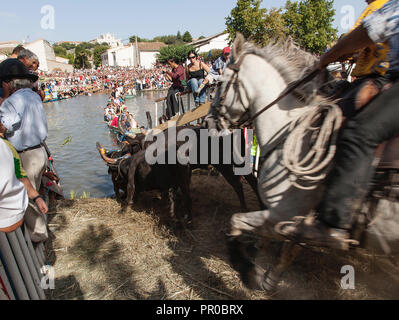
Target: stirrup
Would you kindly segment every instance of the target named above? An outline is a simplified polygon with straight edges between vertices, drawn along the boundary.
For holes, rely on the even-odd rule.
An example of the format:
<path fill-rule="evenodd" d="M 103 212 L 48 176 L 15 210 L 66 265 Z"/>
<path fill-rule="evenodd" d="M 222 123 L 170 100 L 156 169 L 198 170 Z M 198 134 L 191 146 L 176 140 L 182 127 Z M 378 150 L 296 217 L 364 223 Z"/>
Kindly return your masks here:
<path fill-rule="evenodd" d="M 356 240 L 342 237 L 343 233 L 336 229 L 325 227 L 325 230 L 321 230 L 316 226 L 314 224 L 314 219 L 307 217 L 304 220 L 303 217 L 299 217 L 294 221 L 287 221 L 278 223 L 274 228 L 277 233 L 290 240 L 301 245 L 313 246 L 320 247 L 328 247 L 343 250 L 349 250 L 349 246 L 358 246 L 359 242 Z M 321 233 L 321 237 L 310 238 L 305 236 L 307 230 L 305 228 L 313 228 L 319 229 L 319 233 Z M 291 229 L 287 233 L 287 228 Z"/>

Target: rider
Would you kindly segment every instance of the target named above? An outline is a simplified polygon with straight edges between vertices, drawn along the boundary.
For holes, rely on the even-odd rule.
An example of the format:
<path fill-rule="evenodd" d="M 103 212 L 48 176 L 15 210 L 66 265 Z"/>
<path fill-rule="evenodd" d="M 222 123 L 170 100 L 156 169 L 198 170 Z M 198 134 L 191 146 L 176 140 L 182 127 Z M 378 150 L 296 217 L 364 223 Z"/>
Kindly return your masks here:
<path fill-rule="evenodd" d="M 382 93 L 361 111 L 349 119 L 341 134 L 335 159 L 335 166 L 330 173 L 326 183 L 326 191 L 322 200 L 317 209 L 317 219 L 299 219 L 294 222 L 281 222 L 276 227 L 276 231 L 295 242 L 304 243 L 311 245 L 332 247 L 344 249 L 348 248 L 349 231 L 353 225 L 353 210 L 360 206 L 367 192 L 367 186 L 373 175 L 374 171 L 372 165 L 375 150 L 379 144 L 399 134 L 399 114 L 397 108 L 399 104 L 399 54 L 399 0 L 390 0 L 385 6 L 364 19 L 360 26 L 346 36 L 320 58 L 318 69 L 323 69 L 329 64 L 360 49 L 371 46 L 375 43 L 385 43 L 389 45 L 389 69 L 385 75 L 393 82 L 392 87 Z"/>
<path fill-rule="evenodd" d="M 342 110 L 345 117 L 351 117 L 365 105 L 374 97 L 379 94 L 391 80 L 385 76 L 389 66 L 388 55 L 389 49 L 389 45 L 385 43 L 373 43 L 373 45 L 368 46 L 361 51 L 356 53 L 356 66 L 352 72 L 351 77 L 356 79 L 353 83 L 341 82 L 334 91 L 335 95 L 339 97 L 338 104 Z M 355 24 L 352 30 L 358 27 L 366 17 L 382 7 L 389 0 L 365 0 L 369 5 L 363 12 Z"/>

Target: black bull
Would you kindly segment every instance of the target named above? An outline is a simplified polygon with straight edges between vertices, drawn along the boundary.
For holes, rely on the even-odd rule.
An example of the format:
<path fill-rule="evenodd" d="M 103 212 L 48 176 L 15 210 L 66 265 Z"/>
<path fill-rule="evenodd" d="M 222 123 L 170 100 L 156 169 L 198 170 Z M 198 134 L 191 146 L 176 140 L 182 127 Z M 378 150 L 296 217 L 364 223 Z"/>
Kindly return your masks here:
<path fill-rule="evenodd" d="M 157 164 L 149 165 L 145 159 L 145 152 L 149 145 L 154 142 L 149 141 L 145 141 L 145 136 L 140 134 L 133 138 L 127 137 L 128 144 L 120 151 L 108 154 L 104 159 L 110 166 L 109 172 L 112 176 L 116 197 L 121 200 L 121 195 L 120 190 L 124 191 L 126 198 L 122 205 L 124 209 L 128 205 L 133 203 L 133 196 L 135 200 L 140 192 L 156 189 L 161 190 L 164 194 L 168 194 L 170 203 L 171 215 L 175 217 L 175 204 L 176 192 L 179 187 L 183 194 L 189 219 L 191 216 L 191 199 L 189 190 L 191 175 L 191 171 L 198 168 L 207 169 L 209 164 L 211 164 L 211 147 L 210 138 L 208 138 L 208 164 L 200 164 L 201 153 L 205 152 L 200 147 L 200 143 L 197 143 L 197 159 L 191 163 L 184 165 L 178 163 L 174 164 Z M 225 178 L 233 188 L 237 194 L 243 211 L 247 211 L 247 208 L 240 176 L 234 174 L 234 164 L 212 164 Z M 244 176 L 256 194 L 261 208 L 264 208 L 257 192 L 257 182 L 254 176 L 252 174 Z M 223 138 L 219 136 L 219 160 L 226 158 L 223 154 L 224 146 Z M 165 159 L 168 160 L 168 131 L 165 131 Z M 199 142 L 200 132 L 200 127 L 190 127 L 196 134 L 197 140 Z M 241 149 L 243 154 L 245 148 L 245 142 L 243 136 L 241 136 Z M 231 163 L 235 163 L 232 155 L 233 147 L 232 144 L 228 150 L 231 150 Z M 177 129 L 177 133 L 183 129 L 187 129 L 188 127 L 181 127 Z M 177 142 L 177 148 L 186 142 Z M 233 138 L 228 142 L 233 144 Z"/>

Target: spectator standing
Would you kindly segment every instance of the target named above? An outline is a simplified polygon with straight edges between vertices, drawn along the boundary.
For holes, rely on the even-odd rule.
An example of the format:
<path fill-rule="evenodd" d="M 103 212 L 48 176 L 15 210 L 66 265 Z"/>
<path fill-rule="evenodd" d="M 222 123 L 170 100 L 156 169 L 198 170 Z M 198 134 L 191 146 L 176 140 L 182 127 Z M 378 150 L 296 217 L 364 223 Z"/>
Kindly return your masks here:
<path fill-rule="evenodd" d="M 48 159 L 46 150 L 43 145 L 48 133 L 46 117 L 40 97 L 32 91 L 32 84 L 37 81 L 38 76 L 29 72 L 29 70 L 19 61 L 15 59 L 9 59 L 7 64 L 3 67 L 3 73 L 1 77 L 3 84 L 11 94 L 2 104 L 0 110 L 0 121 L 7 128 L 6 138 L 18 152 L 23 166 L 31 183 L 36 190 L 40 190 L 41 180 L 42 176 L 47 166 Z M 32 242 L 40 242 L 46 240 L 48 236 L 47 231 L 47 225 L 44 217 L 39 214 L 34 210 L 28 208 L 26 215 L 27 226 L 31 233 Z"/>
<path fill-rule="evenodd" d="M 167 76 L 172 83 L 172 85 L 169 89 L 166 102 L 167 102 L 169 113 L 169 117 L 175 116 L 178 111 L 178 102 L 176 98 L 176 94 L 180 92 L 184 91 L 185 79 L 185 71 L 184 67 L 180 65 L 173 59 L 168 59 L 168 63 L 172 70 L 170 71 L 165 71 Z"/>
<path fill-rule="evenodd" d="M 25 212 L 28 206 L 29 199 L 37 205 L 41 213 L 46 214 L 48 210 L 47 206 L 36 190 L 34 188 L 27 177 L 26 173 L 21 165 L 21 162 L 18 154 L 8 141 L 3 138 L 7 130 L 0 121 L 0 154 L 2 155 L 0 158 L 0 232 L 12 232 L 22 225 Z"/>

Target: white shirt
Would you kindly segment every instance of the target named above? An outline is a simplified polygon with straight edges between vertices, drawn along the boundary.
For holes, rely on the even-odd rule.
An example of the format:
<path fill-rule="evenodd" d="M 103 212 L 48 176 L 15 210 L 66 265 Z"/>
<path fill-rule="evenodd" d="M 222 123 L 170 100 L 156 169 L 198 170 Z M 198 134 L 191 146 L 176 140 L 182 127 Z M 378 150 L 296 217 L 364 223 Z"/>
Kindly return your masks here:
<path fill-rule="evenodd" d="M 41 99 L 39 95 L 30 89 L 19 89 L 3 102 L 0 109 L 0 118 L 4 117 L 5 121 L 11 124 L 7 128 L 12 131 L 7 132 L 7 138 L 17 151 L 21 151 L 28 148 L 38 145 L 47 139 L 48 130 L 46 117 Z"/>
<path fill-rule="evenodd" d="M 25 188 L 22 182 L 21 182 L 16 178 L 14 164 L 14 159 L 10 149 L 2 139 L 0 139 L 0 213 L 0 228 L 7 228 L 19 222 L 24 216 L 25 211 L 28 205 L 28 196 Z"/>

